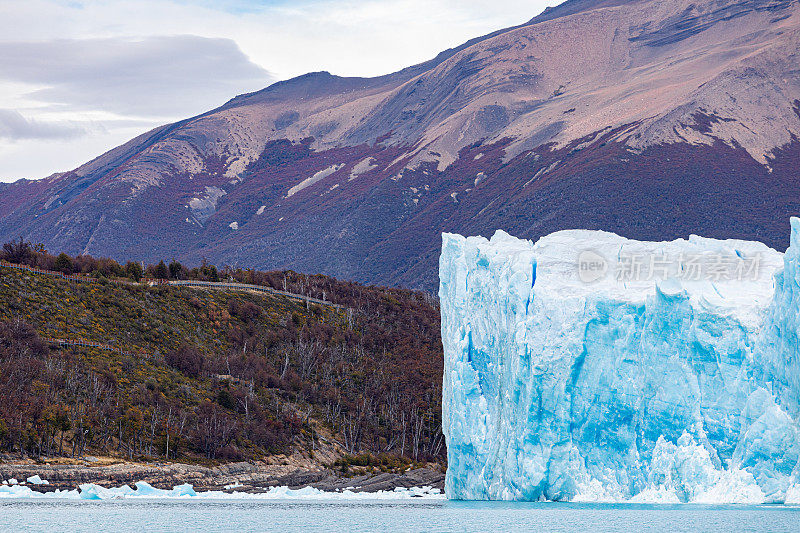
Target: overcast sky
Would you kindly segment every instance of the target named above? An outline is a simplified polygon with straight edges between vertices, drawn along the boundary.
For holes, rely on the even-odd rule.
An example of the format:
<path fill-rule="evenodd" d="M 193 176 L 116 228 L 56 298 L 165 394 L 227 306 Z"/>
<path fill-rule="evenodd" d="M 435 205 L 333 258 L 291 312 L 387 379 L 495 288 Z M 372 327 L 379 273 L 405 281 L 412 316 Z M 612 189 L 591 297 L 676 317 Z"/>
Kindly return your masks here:
<path fill-rule="evenodd" d="M 312 71 L 326 70 L 339 75 L 371 76 L 387 73 L 429 59 L 440 51 L 496 29 L 523 23 L 558 1 L 538 0 L 216 0 L 0 0 L 0 181 L 44 177 L 54 172 L 70 170 L 154 126 L 209 110 L 242 93 L 258 90 L 276 81 Z"/>

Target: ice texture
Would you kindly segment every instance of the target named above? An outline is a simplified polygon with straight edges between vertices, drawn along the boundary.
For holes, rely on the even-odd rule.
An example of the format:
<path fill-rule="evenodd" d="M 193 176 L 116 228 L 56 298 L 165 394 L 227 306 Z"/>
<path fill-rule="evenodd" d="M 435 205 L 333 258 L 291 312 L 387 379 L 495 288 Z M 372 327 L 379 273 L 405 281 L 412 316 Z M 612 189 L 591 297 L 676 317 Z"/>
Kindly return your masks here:
<path fill-rule="evenodd" d="M 556 232 L 533 243 L 497 231 L 491 239 L 444 234 L 440 265 L 440 295 L 444 352 L 443 427 L 449 453 L 445 495 L 453 499 L 740 503 L 797 502 L 800 498 L 800 404 L 800 220 L 792 217 L 790 246 L 784 255 L 758 242 L 708 239 L 696 236 L 669 242 L 640 242 L 602 231 L 573 230 Z M 689 257 L 758 258 L 757 267 L 742 277 L 693 279 L 684 272 L 632 279 L 615 275 L 624 257 Z M 585 251 L 608 262 L 606 275 L 590 282 L 580 280 L 577 258 Z"/>

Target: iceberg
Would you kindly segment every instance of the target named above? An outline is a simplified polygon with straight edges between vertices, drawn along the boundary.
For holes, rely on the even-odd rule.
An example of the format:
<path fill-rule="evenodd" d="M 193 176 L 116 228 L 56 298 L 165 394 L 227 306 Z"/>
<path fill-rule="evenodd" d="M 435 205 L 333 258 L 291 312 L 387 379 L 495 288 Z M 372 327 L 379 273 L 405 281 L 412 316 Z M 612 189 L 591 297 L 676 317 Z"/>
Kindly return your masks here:
<path fill-rule="evenodd" d="M 641 242 L 603 231 L 571 230 L 553 233 L 533 243 L 498 231 L 489 239 L 444 233 L 439 267 L 442 339 L 444 348 L 443 427 L 449 453 L 445 492 L 449 499 L 593 501 L 660 503 L 788 503 L 800 500 L 800 250 L 800 219 L 791 218 L 790 246 L 784 254 L 757 242 L 690 237 L 669 242 Z"/>

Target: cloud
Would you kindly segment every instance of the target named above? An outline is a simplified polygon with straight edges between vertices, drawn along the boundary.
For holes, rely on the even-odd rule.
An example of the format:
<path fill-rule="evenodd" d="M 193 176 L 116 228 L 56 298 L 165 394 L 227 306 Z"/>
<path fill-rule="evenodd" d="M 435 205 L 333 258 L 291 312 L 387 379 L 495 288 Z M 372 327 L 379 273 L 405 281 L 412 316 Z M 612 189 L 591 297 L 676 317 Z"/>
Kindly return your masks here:
<path fill-rule="evenodd" d="M 490 31 L 522 23 L 559 0 L 276 0 L 33 0 L 14 2 L 0 0 L 0 109 L 16 110 L 22 117 L 3 114 L 0 139 L 0 181 L 23 177 L 34 178 L 74 167 L 155 126 L 207 111 L 242 93 L 258 90 L 277 80 L 324 69 L 338 75 L 369 76 L 391 72 L 431 58 L 443 50 Z"/>
<path fill-rule="evenodd" d="M 49 122 L 27 119 L 16 110 L 6 109 L 0 109 L 0 138 L 13 140 L 32 139 L 73 139 L 87 134 L 86 129 L 76 125 L 61 121 L 57 122 Z"/>
<path fill-rule="evenodd" d="M 118 127 L 102 133 L 100 129 L 87 128 L 87 134 L 64 139 L 44 138 L 29 138 L 13 140 L 0 137 L 0 181 L 12 181 L 22 178 L 34 179 L 44 177 L 56 172 L 71 170 L 113 147 L 118 146 L 147 130 L 147 127 Z"/>
<path fill-rule="evenodd" d="M 31 100 L 68 107 L 74 111 L 103 111 L 125 116 L 150 117 L 174 117 L 194 114 L 223 103 L 237 94 L 262 88 L 275 80 L 266 70 L 250 61 L 232 39 L 202 37 L 193 35 L 136 37 L 120 37 L 96 39 L 63 39 L 38 42 L 0 42 L 0 79 L 41 87 L 24 95 Z"/>
<path fill-rule="evenodd" d="M 55 38 L 74 38 L 188 34 L 232 39 L 253 62 L 264 67 L 281 79 L 319 70 L 327 70 L 338 75 L 369 76 L 384 74 L 432 58 L 439 52 L 485 33 L 525 22 L 559 0 L 352 0 L 86 0 L 76 3 L 60 0 L 26 0 L 22 2 L 0 2 L 0 41 L 26 40 L 35 41 Z"/>

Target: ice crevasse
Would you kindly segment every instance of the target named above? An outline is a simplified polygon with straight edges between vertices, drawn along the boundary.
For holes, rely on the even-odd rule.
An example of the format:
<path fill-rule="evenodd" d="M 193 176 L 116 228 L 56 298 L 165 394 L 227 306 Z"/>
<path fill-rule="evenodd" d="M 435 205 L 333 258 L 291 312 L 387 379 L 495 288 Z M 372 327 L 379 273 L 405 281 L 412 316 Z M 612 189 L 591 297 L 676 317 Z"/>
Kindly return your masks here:
<path fill-rule="evenodd" d="M 471 499 L 737 503 L 800 502 L 800 339 L 800 219 L 792 218 L 790 245 L 785 255 L 757 242 L 709 239 L 696 236 L 669 242 L 642 242 L 599 231 L 573 230 L 557 232 L 532 243 L 499 231 L 490 239 L 443 234 L 439 287 L 444 353 L 443 426 L 449 452 L 445 494 L 452 499 Z"/>

